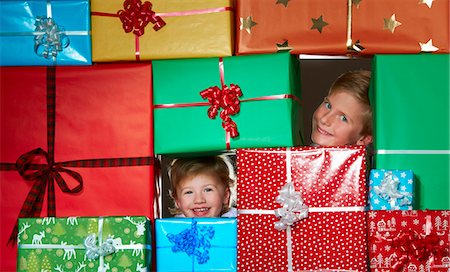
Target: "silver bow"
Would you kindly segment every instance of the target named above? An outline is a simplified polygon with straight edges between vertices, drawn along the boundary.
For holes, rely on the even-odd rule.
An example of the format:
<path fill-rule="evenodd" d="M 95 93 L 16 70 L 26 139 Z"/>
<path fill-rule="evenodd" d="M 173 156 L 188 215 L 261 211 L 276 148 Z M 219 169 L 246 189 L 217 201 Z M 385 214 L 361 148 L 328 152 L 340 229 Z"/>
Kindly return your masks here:
<path fill-rule="evenodd" d="M 34 50 L 36 54 L 43 57 L 47 59 L 50 58 L 56 59 L 57 54 L 69 45 L 69 39 L 65 33 L 64 27 L 59 27 L 56 23 L 52 18 L 48 18 L 41 16 L 36 17 L 35 27 L 36 25 L 35 31 L 36 32 L 34 39 Z"/>
<path fill-rule="evenodd" d="M 97 246 L 96 238 L 96 234 L 91 234 L 85 239 L 84 244 L 86 251 L 86 257 L 91 260 L 93 260 L 97 259 L 101 256 L 106 256 L 112 254 L 116 252 L 116 249 L 113 244 L 113 239 L 109 237 L 106 240 L 101 246 Z"/>
<path fill-rule="evenodd" d="M 382 199 L 389 202 L 390 206 L 395 209 L 397 201 L 398 200 L 400 206 L 409 205 L 411 204 L 412 194 L 408 192 L 402 192 L 397 189 L 400 183 L 398 177 L 394 175 L 391 171 L 384 172 L 384 176 L 379 186 L 374 186 L 374 192 Z"/>
<path fill-rule="evenodd" d="M 282 204 L 282 208 L 276 209 L 274 215 L 281 219 L 275 223 L 275 228 L 278 230 L 285 230 L 287 227 L 292 225 L 296 222 L 308 216 L 308 206 L 305 205 L 300 193 L 296 191 L 292 183 L 288 182 L 279 190 L 279 195 L 276 199 L 276 202 Z"/>

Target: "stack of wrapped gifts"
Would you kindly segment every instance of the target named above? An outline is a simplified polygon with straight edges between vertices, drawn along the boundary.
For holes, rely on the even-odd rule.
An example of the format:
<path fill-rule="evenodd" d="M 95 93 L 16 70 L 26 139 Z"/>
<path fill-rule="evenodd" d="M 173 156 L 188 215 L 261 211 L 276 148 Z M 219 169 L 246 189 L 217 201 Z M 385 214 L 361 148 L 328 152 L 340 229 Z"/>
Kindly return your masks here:
<path fill-rule="evenodd" d="M 450 271 L 450 83 L 449 0 L 336 0 L 331 4 L 325 0 L 27 0 L 1 0 L 0 9 L 0 271 L 403 271 Z M 373 145 L 309 145 L 303 120 L 305 108 L 301 55 L 371 60 L 370 100 L 373 113 Z M 162 218 L 160 205 L 167 195 L 158 184 L 164 174 L 161 157 L 191 157 L 233 153 L 237 187 L 236 215 L 230 218 L 220 217 Z"/>

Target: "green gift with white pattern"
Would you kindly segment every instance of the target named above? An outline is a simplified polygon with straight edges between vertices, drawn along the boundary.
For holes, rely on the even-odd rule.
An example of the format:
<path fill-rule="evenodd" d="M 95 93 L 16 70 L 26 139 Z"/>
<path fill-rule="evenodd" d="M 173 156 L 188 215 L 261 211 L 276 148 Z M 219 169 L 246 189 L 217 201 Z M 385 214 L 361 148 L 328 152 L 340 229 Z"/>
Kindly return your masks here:
<path fill-rule="evenodd" d="M 151 266 L 151 228 L 149 218 L 141 216 L 120 216 L 115 217 L 75 217 L 57 218 L 53 217 L 39 218 L 19 218 L 18 250 L 17 271 L 39 272 L 46 271 L 74 272 L 87 271 L 109 271 L 113 272 L 124 271 L 149 271 Z"/>

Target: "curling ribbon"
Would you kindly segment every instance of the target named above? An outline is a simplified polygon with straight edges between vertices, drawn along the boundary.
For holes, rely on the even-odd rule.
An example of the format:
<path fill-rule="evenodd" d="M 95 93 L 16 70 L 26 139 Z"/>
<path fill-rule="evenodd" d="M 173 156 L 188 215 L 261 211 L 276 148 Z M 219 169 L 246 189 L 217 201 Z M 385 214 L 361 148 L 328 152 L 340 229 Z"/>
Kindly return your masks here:
<path fill-rule="evenodd" d="M 395 254 L 399 256 L 396 262 L 392 266 L 393 271 L 402 271 L 407 264 L 412 261 L 415 260 L 422 262 L 429 260 L 430 264 L 434 263 L 435 257 L 441 257 L 446 255 L 448 250 L 444 245 L 439 245 L 439 237 L 435 234 L 431 232 L 432 227 L 431 216 L 426 216 L 425 231 L 425 235 L 417 233 L 417 232 L 410 229 L 399 233 L 395 238 L 386 238 L 377 233 L 376 238 L 379 240 L 383 240 L 389 242 L 391 247 L 395 250 Z"/>
<path fill-rule="evenodd" d="M 301 193 L 297 192 L 291 182 L 284 184 L 284 186 L 279 190 L 279 194 L 276 199 L 276 203 L 282 204 L 282 208 L 276 209 L 275 212 L 275 216 L 282 219 L 275 223 L 275 228 L 278 230 L 286 230 L 287 226 L 291 226 L 298 221 L 308 216 L 308 206 L 305 205 L 301 195 Z"/>
<path fill-rule="evenodd" d="M 148 1 L 143 2 L 142 4 L 141 0 L 125 0 L 123 4 L 124 10 L 119 10 L 117 13 L 122 23 L 122 27 L 126 33 L 133 32 L 136 36 L 140 36 L 144 35 L 144 31 L 146 26 L 150 23 L 154 24 L 153 28 L 156 32 L 166 25 L 165 21 L 155 13 L 152 9 L 152 3 Z"/>
<path fill-rule="evenodd" d="M 408 192 L 402 192 L 397 189 L 400 183 L 398 177 L 393 174 L 392 171 L 386 171 L 382 180 L 379 186 L 374 186 L 374 192 L 382 199 L 390 203 L 391 208 L 395 209 L 396 205 L 400 206 L 411 205 L 412 193 Z"/>
<path fill-rule="evenodd" d="M 70 41 L 68 37 L 65 33 L 65 29 L 57 25 L 55 21 L 51 18 L 46 18 L 42 16 L 38 16 L 36 19 L 35 24 L 34 50 L 37 55 L 43 57 L 47 59 L 51 58 L 56 61 L 57 54 L 69 45 Z"/>

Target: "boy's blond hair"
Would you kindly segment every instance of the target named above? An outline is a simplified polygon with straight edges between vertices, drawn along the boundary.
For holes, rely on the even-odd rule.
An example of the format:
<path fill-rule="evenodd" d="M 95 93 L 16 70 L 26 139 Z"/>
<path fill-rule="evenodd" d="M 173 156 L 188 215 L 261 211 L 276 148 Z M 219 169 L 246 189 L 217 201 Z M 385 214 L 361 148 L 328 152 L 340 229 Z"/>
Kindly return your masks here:
<path fill-rule="evenodd" d="M 329 96 L 334 93 L 340 92 L 344 92 L 349 94 L 359 101 L 363 105 L 366 111 L 362 112 L 363 120 L 363 128 L 361 132 L 362 135 L 372 135 L 373 131 L 372 118 L 372 109 L 370 104 L 369 95 L 369 89 L 371 78 L 371 72 L 367 70 L 356 70 L 354 71 L 349 71 L 339 76 L 334 82 L 331 86 L 328 95 Z"/>
<path fill-rule="evenodd" d="M 227 157 L 221 156 L 208 156 L 206 157 L 180 158 L 175 159 L 170 166 L 168 174 L 171 182 L 171 188 L 169 192 L 170 197 L 174 200 L 178 199 L 177 190 L 182 180 L 188 177 L 194 176 L 199 174 L 210 173 L 217 175 L 219 177 L 220 181 L 230 192 L 230 197 L 228 205 L 222 208 L 222 214 L 228 212 L 232 204 L 234 204 L 232 200 L 233 196 L 232 190 L 235 185 L 233 168 Z M 175 208 L 169 208 L 172 215 L 182 214 L 181 210 L 174 204 Z"/>

